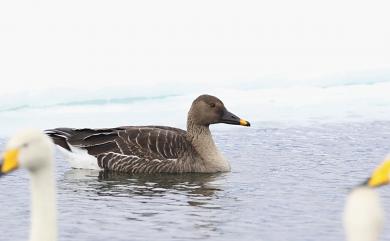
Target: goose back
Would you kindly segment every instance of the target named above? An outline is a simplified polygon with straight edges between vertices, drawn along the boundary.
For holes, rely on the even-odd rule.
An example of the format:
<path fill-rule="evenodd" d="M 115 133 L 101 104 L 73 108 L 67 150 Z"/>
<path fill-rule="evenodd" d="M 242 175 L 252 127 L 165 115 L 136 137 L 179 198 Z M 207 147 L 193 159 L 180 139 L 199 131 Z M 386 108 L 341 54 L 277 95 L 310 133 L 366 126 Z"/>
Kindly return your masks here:
<path fill-rule="evenodd" d="M 186 137 L 186 131 L 177 128 L 161 126 L 125 126 L 123 127 L 103 129 L 90 129 L 86 128 L 82 129 L 62 128 L 47 130 L 46 132 L 54 141 L 58 145 L 70 151 L 74 148 L 79 148 L 85 150 L 91 155 L 96 156 L 98 166 L 103 169 L 117 171 L 132 173 L 187 172 L 195 171 L 200 167 L 190 160 L 199 159 L 198 154 Z"/>

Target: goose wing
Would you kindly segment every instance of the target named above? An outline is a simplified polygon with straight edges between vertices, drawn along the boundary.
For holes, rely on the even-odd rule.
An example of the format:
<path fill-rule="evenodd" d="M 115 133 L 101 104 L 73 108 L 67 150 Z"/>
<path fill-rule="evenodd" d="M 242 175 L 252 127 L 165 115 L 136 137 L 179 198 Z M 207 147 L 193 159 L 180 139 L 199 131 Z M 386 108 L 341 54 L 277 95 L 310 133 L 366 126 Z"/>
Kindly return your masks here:
<path fill-rule="evenodd" d="M 110 170 L 120 171 L 134 173 L 168 172 L 181 171 L 174 169 L 179 166 L 177 162 L 183 150 L 189 148 L 189 143 L 185 137 L 185 131 L 180 129 L 170 127 L 158 126 L 142 126 L 140 127 L 126 126 L 122 127 L 105 129 L 83 129 L 59 128 L 45 131 L 56 144 L 70 151 L 75 148 L 79 148 L 87 151 L 89 155 L 96 157 L 99 167 Z"/>

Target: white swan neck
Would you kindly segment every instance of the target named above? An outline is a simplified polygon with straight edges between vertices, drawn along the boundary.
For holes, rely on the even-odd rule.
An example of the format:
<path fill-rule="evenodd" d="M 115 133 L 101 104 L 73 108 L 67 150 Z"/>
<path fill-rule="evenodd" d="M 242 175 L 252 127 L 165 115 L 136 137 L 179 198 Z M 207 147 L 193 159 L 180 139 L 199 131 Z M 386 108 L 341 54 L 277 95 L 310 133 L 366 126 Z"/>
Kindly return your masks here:
<path fill-rule="evenodd" d="M 365 187 L 359 187 L 352 191 L 347 198 L 344 213 L 344 224 L 346 235 L 347 241 L 375 241 L 379 240 L 379 237 L 382 230 L 384 218 L 384 213 L 379 196 L 375 190 L 371 188 Z"/>
<path fill-rule="evenodd" d="M 31 196 L 32 200 L 31 213 L 31 220 L 30 241 L 57 241 L 57 224 L 56 201 L 56 191 L 54 173 L 53 167 L 47 167 L 31 173 Z"/>

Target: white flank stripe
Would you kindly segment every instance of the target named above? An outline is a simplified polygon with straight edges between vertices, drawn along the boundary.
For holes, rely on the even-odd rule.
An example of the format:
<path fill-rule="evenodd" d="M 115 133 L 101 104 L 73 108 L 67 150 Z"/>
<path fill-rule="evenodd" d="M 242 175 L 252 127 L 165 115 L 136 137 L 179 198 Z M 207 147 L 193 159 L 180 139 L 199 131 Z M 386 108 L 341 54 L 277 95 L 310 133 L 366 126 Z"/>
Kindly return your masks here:
<path fill-rule="evenodd" d="M 88 154 L 86 150 L 81 149 L 70 145 L 68 144 L 70 147 L 72 151 L 71 152 L 61 147 L 58 148 L 65 156 L 67 160 L 72 168 L 82 169 L 101 170 L 97 163 L 97 158 L 93 156 Z"/>

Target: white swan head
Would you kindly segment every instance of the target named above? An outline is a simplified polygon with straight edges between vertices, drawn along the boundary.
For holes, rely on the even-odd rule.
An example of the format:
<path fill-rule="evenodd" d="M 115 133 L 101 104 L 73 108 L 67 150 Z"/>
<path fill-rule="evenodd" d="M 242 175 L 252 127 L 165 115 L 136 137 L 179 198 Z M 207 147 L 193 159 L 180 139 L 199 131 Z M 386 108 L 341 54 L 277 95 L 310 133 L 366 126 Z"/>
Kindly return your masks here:
<path fill-rule="evenodd" d="M 345 205 L 344 214 L 343 218 L 346 235 L 348 241 L 374 241 L 378 240 L 383 227 L 384 219 L 384 213 L 380 199 L 378 194 L 375 190 L 375 188 L 389 183 L 390 177 L 390 158 L 387 158 L 379 167 L 378 166 L 369 178 L 364 183 L 353 189 L 347 198 Z"/>
<path fill-rule="evenodd" d="M 9 140 L 5 151 L 2 156 L 2 160 L 0 164 L 0 176 L 11 172 L 19 168 L 23 168 L 27 169 L 31 173 L 39 172 L 39 170 L 49 167 L 53 165 L 52 158 L 54 151 L 53 145 L 51 140 L 42 132 L 38 130 L 27 130 L 17 134 Z"/>

